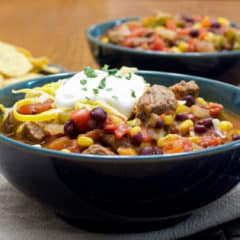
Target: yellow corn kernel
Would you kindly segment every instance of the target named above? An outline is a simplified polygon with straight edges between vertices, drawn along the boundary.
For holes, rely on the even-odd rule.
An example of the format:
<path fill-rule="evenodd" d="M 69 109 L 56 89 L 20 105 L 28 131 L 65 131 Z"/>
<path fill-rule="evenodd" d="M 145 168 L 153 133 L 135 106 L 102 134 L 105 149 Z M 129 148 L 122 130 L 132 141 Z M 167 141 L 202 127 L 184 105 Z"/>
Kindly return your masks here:
<path fill-rule="evenodd" d="M 207 102 L 201 97 L 197 97 L 195 100 L 196 103 L 202 106 L 206 106 L 207 104 Z"/>
<path fill-rule="evenodd" d="M 130 135 L 133 136 L 139 133 L 140 131 L 141 133 L 141 128 L 138 126 L 131 128 L 130 131 Z"/>
<path fill-rule="evenodd" d="M 220 17 L 216 20 L 218 20 L 218 23 L 225 25 L 229 25 L 230 21 L 228 19 L 221 17 Z"/>
<path fill-rule="evenodd" d="M 174 116 L 172 115 L 164 115 L 163 120 L 164 124 L 167 125 L 171 125 L 172 124 L 174 120 Z"/>
<path fill-rule="evenodd" d="M 194 24 L 192 28 L 194 29 L 198 29 L 202 28 L 201 24 L 199 23 L 195 23 L 197 24 Z"/>
<path fill-rule="evenodd" d="M 83 147 L 87 147 L 93 144 L 94 144 L 94 140 L 92 138 L 81 135 L 79 135 L 77 139 L 77 142 L 79 146 Z"/>
<path fill-rule="evenodd" d="M 22 134 L 23 128 L 25 124 L 23 123 L 19 125 L 16 131 L 16 135 L 18 136 Z"/>
<path fill-rule="evenodd" d="M 190 112 L 190 108 L 183 104 L 178 104 L 176 111 L 176 113 L 186 113 Z"/>
<path fill-rule="evenodd" d="M 109 43 L 109 38 L 108 37 L 104 37 L 100 40 L 104 43 Z"/>
<path fill-rule="evenodd" d="M 121 155 L 131 155 L 129 156 L 137 155 L 137 153 L 135 149 L 131 148 L 129 148 L 119 147 L 117 150 L 118 154 Z"/>
<path fill-rule="evenodd" d="M 219 125 L 220 130 L 223 132 L 229 131 L 233 129 L 233 124 L 229 121 L 221 121 Z"/>
<path fill-rule="evenodd" d="M 173 53 L 180 53 L 183 52 L 179 49 L 181 48 L 176 47 L 172 47 L 171 50 Z"/>
<path fill-rule="evenodd" d="M 206 33 L 206 34 L 203 38 L 203 40 L 212 42 L 214 38 L 215 35 L 211 32 L 210 32 Z"/>
<path fill-rule="evenodd" d="M 118 125 L 124 121 L 119 117 L 115 115 L 111 115 L 111 118 L 113 122 L 114 123 Z"/>
<path fill-rule="evenodd" d="M 185 52 L 188 51 L 188 47 L 189 47 L 188 43 L 184 42 L 180 42 L 178 45 L 178 47 L 181 52 Z"/>
<path fill-rule="evenodd" d="M 192 143 L 199 144 L 201 140 L 200 137 L 196 136 L 191 136 L 193 137 L 189 137 L 189 139 Z"/>
<path fill-rule="evenodd" d="M 209 17 L 204 17 L 202 21 L 201 20 L 201 25 L 204 27 L 209 27 L 210 25 L 210 21 Z"/>
<path fill-rule="evenodd" d="M 186 120 L 180 123 L 178 127 L 179 131 L 183 134 L 185 134 L 189 132 L 190 130 L 194 125 L 193 121 L 189 119 L 187 120 Z"/>
<path fill-rule="evenodd" d="M 178 139 L 180 137 L 176 134 L 169 134 L 164 137 L 158 139 L 157 143 L 158 147 L 161 147 L 159 148 L 163 147 L 170 142 Z"/>
<path fill-rule="evenodd" d="M 71 151 L 67 149 L 62 149 L 61 152 L 70 153 L 71 153 Z"/>

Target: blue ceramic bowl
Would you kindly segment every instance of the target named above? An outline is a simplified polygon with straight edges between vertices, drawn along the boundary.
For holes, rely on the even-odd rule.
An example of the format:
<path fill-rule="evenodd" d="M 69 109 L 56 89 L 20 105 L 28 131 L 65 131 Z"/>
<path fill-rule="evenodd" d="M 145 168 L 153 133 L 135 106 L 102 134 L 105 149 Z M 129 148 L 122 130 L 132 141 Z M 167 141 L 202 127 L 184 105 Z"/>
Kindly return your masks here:
<path fill-rule="evenodd" d="M 238 84 L 240 83 L 240 51 L 228 51 L 212 53 L 171 53 L 150 51 L 134 49 L 124 47 L 108 43 L 109 44 L 102 43 L 98 38 L 109 29 L 116 25 L 132 20 L 136 20 L 138 18 L 126 19 L 121 19 L 105 22 L 90 26 L 87 30 L 86 33 L 92 55 L 100 66 L 107 64 L 112 67 L 129 66 L 133 66 L 145 70 L 153 70 L 173 72 L 189 74 L 202 76 L 212 78 L 231 83 Z"/>
<path fill-rule="evenodd" d="M 238 183 L 240 172 L 240 140 L 225 145 L 194 152 L 171 155 L 162 155 L 127 157 L 113 156 L 103 156 L 72 154 L 38 148 L 16 141 L 0 134 L 0 168 L 5 177 L 15 186 L 23 192 L 48 206 L 66 219 L 70 219 L 93 229 L 103 231 L 113 231 L 117 229 L 121 231 L 131 230 L 144 230 L 159 227 L 190 215 L 195 210 L 215 200 L 227 192 Z M 204 78 L 170 73 L 141 71 L 139 72 L 149 83 L 158 83 L 166 85 L 171 85 L 183 79 L 188 80 L 194 79 L 200 86 L 201 90 L 200 94 L 207 99 L 223 103 L 227 109 L 240 114 L 240 89 L 231 85 Z M 33 80 L 13 85 L 0 90 L 0 103 L 10 106 L 22 96 L 12 94 L 11 89 L 30 88 L 72 76 L 72 73 L 47 76 L 38 80 Z"/>

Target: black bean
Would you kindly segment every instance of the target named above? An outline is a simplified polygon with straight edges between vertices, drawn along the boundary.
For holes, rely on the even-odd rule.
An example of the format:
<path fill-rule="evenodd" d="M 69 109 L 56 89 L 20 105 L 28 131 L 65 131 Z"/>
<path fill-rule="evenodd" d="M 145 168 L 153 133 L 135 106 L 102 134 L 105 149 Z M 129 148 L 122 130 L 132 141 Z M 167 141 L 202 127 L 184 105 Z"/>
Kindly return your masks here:
<path fill-rule="evenodd" d="M 156 128 L 160 129 L 164 127 L 164 122 L 160 119 L 158 119 L 155 124 L 155 128 Z"/>
<path fill-rule="evenodd" d="M 183 97 L 183 101 L 184 99 L 186 101 L 186 105 L 189 107 L 193 105 L 195 102 L 195 100 L 193 96 L 191 95 L 187 95 Z"/>
<path fill-rule="evenodd" d="M 187 114 L 179 113 L 175 115 L 177 116 L 175 117 L 176 121 L 183 121 L 187 119 L 188 119 L 188 115 Z"/>
<path fill-rule="evenodd" d="M 197 134 L 201 134 L 206 132 L 207 130 L 207 129 L 204 125 L 196 124 L 194 128 L 194 130 Z"/>
<path fill-rule="evenodd" d="M 97 107 L 95 108 L 90 111 L 90 116 L 92 120 L 93 118 L 93 120 L 101 122 L 101 123 L 106 121 L 107 115 L 106 111 L 102 108 L 101 107 Z"/>
<path fill-rule="evenodd" d="M 144 147 L 144 148 L 140 150 L 139 154 L 142 155 L 149 155 L 160 154 L 161 152 L 159 148 L 151 146 L 146 146 L 148 147 Z"/>
<path fill-rule="evenodd" d="M 203 125 L 207 128 L 211 128 L 213 125 L 212 119 L 210 118 L 204 118 L 206 119 L 202 119 L 197 122 L 197 124 Z"/>
<path fill-rule="evenodd" d="M 68 120 L 64 125 L 64 134 L 67 136 L 71 138 L 76 138 L 79 133 L 78 129 L 76 125 L 72 120 Z"/>
<path fill-rule="evenodd" d="M 212 28 L 220 28 L 221 26 L 221 24 L 219 22 L 213 21 L 210 26 Z"/>
<path fill-rule="evenodd" d="M 236 134 L 233 134 L 232 136 L 232 140 L 235 141 L 240 140 L 240 135 Z"/>
<path fill-rule="evenodd" d="M 189 33 L 190 36 L 194 38 L 197 38 L 198 37 L 200 33 L 198 29 L 192 29 Z"/>
<path fill-rule="evenodd" d="M 142 136 L 141 132 L 140 132 L 132 136 L 131 137 L 131 143 L 136 146 L 139 146 L 142 142 Z"/>

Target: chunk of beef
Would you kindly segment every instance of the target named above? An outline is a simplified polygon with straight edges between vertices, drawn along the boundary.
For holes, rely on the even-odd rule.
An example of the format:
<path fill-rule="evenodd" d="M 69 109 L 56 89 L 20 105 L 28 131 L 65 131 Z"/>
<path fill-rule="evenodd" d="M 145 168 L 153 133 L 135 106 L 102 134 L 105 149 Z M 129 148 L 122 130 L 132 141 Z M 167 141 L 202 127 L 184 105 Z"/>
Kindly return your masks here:
<path fill-rule="evenodd" d="M 23 127 L 22 133 L 22 137 L 25 141 L 26 140 L 36 143 L 34 142 L 39 142 L 43 140 L 45 136 L 45 133 L 42 126 L 39 124 L 35 122 L 26 122 Z"/>
<path fill-rule="evenodd" d="M 115 152 L 120 147 L 131 147 L 131 143 L 129 137 L 124 137 L 121 139 L 116 139 L 114 135 L 112 134 L 103 134 L 100 140 L 101 140 L 101 142 L 105 145 L 111 147 Z"/>
<path fill-rule="evenodd" d="M 191 81 L 187 82 L 183 80 L 183 81 L 180 82 L 170 87 L 170 89 L 174 92 L 175 96 L 177 99 L 181 99 L 185 96 L 188 95 L 192 95 L 194 98 L 198 96 L 199 92 L 199 86 L 194 82 L 196 81 Z"/>
<path fill-rule="evenodd" d="M 7 134 L 8 135 L 15 135 L 16 130 L 18 126 L 19 126 L 21 122 L 20 122 L 14 118 L 14 116 L 12 112 L 10 112 L 7 117 L 5 121 L 3 123 L 1 128 L 3 132 Z"/>
<path fill-rule="evenodd" d="M 115 155 L 115 153 L 110 150 L 109 149 L 105 147 L 100 145 L 101 144 L 94 144 L 90 146 L 81 153 L 88 154 L 104 155 Z"/>
<path fill-rule="evenodd" d="M 168 88 L 164 86 L 158 85 L 154 85 L 146 91 L 140 98 L 137 104 L 136 103 L 136 107 L 135 111 L 136 115 L 143 119 L 145 118 L 149 118 L 150 117 L 152 113 L 158 114 L 159 115 L 163 113 L 170 113 L 175 111 L 177 104 L 174 94 L 171 89 Z"/>

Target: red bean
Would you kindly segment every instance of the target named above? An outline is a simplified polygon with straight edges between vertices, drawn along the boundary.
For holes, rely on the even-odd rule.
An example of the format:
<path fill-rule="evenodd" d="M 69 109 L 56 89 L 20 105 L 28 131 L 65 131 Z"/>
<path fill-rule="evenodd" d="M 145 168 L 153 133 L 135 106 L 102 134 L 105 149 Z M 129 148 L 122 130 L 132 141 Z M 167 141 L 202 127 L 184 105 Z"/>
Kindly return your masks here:
<path fill-rule="evenodd" d="M 211 128 L 213 125 L 212 119 L 210 118 L 204 118 L 206 119 L 202 119 L 197 122 L 197 124 L 203 125 L 207 128 Z"/>
<path fill-rule="evenodd" d="M 240 140 L 240 135 L 236 134 L 233 134 L 232 136 L 232 140 L 235 141 Z"/>
<path fill-rule="evenodd" d="M 181 113 L 176 114 L 176 118 L 175 116 L 176 121 L 183 121 L 187 119 L 188 119 L 188 115 Z"/>
<path fill-rule="evenodd" d="M 204 125 L 196 124 L 194 128 L 194 130 L 197 134 L 201 134 L 206 132 L 207 130 L 207 129 Z"/>
<path fill-rule="evenodd" d="M 149 155 L 160 154 L 161 152 L 159 148 L 151 146 L 146 146 L 148 147 L 144 147 L 144 148 L 140 150 L 139 154 L 142 155 Z"/>
<path fill-rule="evenodd" d="M 69 120 L 64 124 L 64 131 L 65 135 L 70 137 L 71 138 L 76 138 L 79 133 L 78 129 L 75 123 L 73 122 L 75 121 Z"/>
<path fill-rule="evenodd" d="M 156 128 L 160 129 L 164 127 L 164 122 L 160 119 L 158 119 L 155 124 L 155 128 Z"/>
<path fill-rule="evenodd" d="M 107 113 L 106 112 L 103 108 L 99 107 L 95 107 L 97 108 L 92 109 L 90 113 L 91 120 L 92 119 L 94 120 L 102 123 L 106 121 L 107 117 Z"/>
<path fill-rule="evenodd" d="M 140 132 L 132 136 L 131 137 L 131 143 L 136 146 L 139 146 L 142 142 L 142 136 L 141 132 Z"/>
<path fill-rule="evenodd" d="M 186 105 L 189 107 L 193 105 L 195 102 L 195 100 L 193 96 L 191 95 L 187 95 L 183 97 L 183 101 L 184 99 L 186 101 Z"/>

